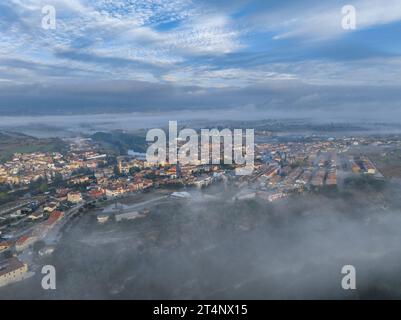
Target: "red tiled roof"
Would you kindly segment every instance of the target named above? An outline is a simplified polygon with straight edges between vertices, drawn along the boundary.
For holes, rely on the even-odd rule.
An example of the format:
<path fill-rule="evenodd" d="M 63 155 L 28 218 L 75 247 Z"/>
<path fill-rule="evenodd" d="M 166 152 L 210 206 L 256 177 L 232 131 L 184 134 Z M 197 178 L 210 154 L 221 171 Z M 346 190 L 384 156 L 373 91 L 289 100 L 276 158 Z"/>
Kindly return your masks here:
<path fill-rule="evenodd" d="M 30 237 L 30 235 L 25 235 L 23 236 L 22 236 L 16 241 L 16 245 L 23 245 Z"/>
<path fill-rule="evenodd" d="M 64 214 L 63 212 L 59 211 L 55 211 L 53 212 L 52 212 L 46 222 L 47 225 L 51 225 L 58 221 Z"/>

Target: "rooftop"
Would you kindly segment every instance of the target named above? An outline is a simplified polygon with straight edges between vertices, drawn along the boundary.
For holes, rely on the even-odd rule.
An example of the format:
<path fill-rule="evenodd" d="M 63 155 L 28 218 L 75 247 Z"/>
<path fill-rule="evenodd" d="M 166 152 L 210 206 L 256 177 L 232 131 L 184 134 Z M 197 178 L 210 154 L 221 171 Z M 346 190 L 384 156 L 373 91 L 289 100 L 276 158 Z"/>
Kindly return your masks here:
<path fill-rule="evenodd" d="M 21 268 L 24 267 L 24 263 L 21 262 L 21 261 L 14 257 L 10 258 L 1 262 L 0 263 L 0 277 L 11 272 Z"/>

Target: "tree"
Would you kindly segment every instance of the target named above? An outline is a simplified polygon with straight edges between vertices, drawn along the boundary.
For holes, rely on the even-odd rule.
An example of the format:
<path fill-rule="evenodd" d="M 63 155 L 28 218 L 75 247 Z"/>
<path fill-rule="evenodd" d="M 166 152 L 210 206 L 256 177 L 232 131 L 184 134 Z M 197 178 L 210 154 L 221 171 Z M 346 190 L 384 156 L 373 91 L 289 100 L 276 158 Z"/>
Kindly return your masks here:
<path fill-rule="evenodd" d="M 116 176 L 120 176 L 120 172 L 118 167 L 116 164 L 113 169 L 114 175 Z"/>
<path fill-rule="evenodd" d="M 138 167 L 132 167 L 129 169 L 129 173 L 132 175 L 141 171 L 142 170 Z"/>
<path fill-rule="evenodd" d="M 36 241 L 33 245 L 33 249 L 36 253 L 37 252 L 42 249 L 46 246 L 46 244 L 43 240 L 40 240 Z"/>
<path fill-rule="evenodd" d="M 57 172 L 54 177 L 53 183 L 55 187 L 60 187 L 65 185 L 65 180 L 64 182 L 62 174 Z"/>
<path fill-rule="evenodd" d="M 8 193 L 3 191 L 4 192 L 0 192 L 0 204 L 3 204 L 8 202 L 12 200 Z"/>
<path fill-rule="evenodd" d="M 42 182 L 39 187 L 38 189 L 40 193 L 44 193 L 48 191 L 48 184 L 46 182 Z"/>

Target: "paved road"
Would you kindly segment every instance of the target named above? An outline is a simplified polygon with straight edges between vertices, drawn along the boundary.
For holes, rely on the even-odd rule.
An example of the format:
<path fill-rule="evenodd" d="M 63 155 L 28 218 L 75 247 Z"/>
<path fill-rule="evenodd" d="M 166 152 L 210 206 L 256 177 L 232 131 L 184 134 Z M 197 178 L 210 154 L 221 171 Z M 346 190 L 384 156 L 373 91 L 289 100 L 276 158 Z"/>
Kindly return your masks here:
<path fill-rule="evenodd" d="M 145 201 L 133 204 L 134 205 L 123 206 L 122 208 L 114 209 L 115 208 L 111 209 L 105 208 L 104 212 L 105 214 L 119 212 L 117 213 L 122 213 L 129 212 L 136 209 L 142 208 L 151 203 L 166 199 L 168 198 L 168 195 L 164 195 L 166 196 L 162 196 Z M 110 205 L 109 207 L 113 206 L 114 205 Z"/>

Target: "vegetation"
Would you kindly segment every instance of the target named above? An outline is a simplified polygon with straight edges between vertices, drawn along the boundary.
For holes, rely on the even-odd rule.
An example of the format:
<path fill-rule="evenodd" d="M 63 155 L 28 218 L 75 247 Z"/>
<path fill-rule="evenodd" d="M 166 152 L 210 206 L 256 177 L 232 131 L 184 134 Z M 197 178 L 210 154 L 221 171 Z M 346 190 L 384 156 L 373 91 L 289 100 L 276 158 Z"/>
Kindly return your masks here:
<path fill-rule="evenodd" d="M 11 195 L 4 191 L 0 191 L 0 205 L 15 200 L 15 197 Z"/>
<path fill-rule="evenodd" d="M 104 148 L 113 150 L 121 154 L 127 154 L 128 150 L 133 150 L 137 152 L 145 152 L 147 147 L 145 136 L 140 134 L 127 133 L 119 130 L 107 133 L 103 132 L 97 132 L 91 136 L 92 140 L 101 144 Z"/>
<path fill-rule="evenodd" d="M 42 194 L 48 191 L 48 185 L 45 179 L 41 177 L 36 180 L 31 182 L 29 185 L 29 191 L 33 194 Z"/>
<path fill-rule="evenodd" d="M 346 187 L 350 188 L 354 188 L 360 190 L 372 190 L 379 191 L 384 189 L 385 187 L 385 181 L 383 180 L 379 180 L 371 176 L 367 175 L 359 175 L 361 176 L 354 177 L 350 177 L 345 179 L 345 183 Z"/>

